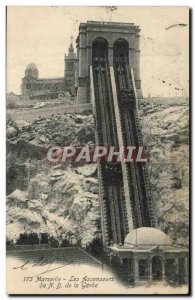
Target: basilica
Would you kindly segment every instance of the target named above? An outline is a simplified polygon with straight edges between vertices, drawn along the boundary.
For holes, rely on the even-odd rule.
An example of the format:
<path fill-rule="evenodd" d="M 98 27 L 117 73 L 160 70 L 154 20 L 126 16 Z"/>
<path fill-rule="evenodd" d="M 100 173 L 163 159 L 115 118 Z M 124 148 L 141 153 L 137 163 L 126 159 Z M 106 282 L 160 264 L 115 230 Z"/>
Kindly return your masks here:
<path fill-rule="evenodd" d="M 39 71 L 36 65 L 33 63 L 28 64 L 25 70 L 24 78 L 22 78 L 21 91 L 21 96 L 31 99 L 53 99 L 58 98 L 61 96 L 63 97 L 64 93 L 66 92 L 70 93 L 71 96 L 75 96 L 75 79 L 76 63 L 77 59 L 74 50 L 73 44 L 72 40 L 69 49 L 68 55 L 65 54 L 64 65 L 64 77 L 50 78 L 39 78 Z"/>

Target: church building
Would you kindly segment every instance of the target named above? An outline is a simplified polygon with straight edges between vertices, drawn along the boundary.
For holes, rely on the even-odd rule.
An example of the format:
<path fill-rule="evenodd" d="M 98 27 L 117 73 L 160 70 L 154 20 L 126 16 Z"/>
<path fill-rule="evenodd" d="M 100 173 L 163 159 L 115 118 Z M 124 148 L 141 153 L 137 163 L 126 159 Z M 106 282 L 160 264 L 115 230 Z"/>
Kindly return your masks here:
<path fill-rule="evenodd" d="M 36 65 L 33 63 L 28 64 L 25 70 L 25 74 L 22 79 L 21 90 L 21 95 L 28 98 L 32 99 L 53 99 L 63 97 L 65 92 L 69 92 L 73 97 L 75 94 L 75 75 L 76 63 L 77 59 L 74 50 L 72 40 L 71 42 L 68 55 L 65 55 L 65 60 L 64 77 L 46 78 L 39 78 L 39 71 Z"/>

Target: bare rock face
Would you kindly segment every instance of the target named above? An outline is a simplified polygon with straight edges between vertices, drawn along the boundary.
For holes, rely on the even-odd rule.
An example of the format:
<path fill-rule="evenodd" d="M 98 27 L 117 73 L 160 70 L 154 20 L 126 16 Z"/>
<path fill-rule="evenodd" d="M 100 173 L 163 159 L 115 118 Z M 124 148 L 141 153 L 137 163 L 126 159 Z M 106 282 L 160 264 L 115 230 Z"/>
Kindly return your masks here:
<path fill-rule="evenodd" d="M 15 240 L 19 238 L 19 234 L 26 232 L 42 233 L 46 232 L 49 236 L 53 236 L 60 242 L 64 239 L 69 241 L 72 244 L 79 244 L 86 248 L 94 239 L 101 238 L 99 222 L 100 218 L 99 194 L 96 164 L 90 164 L 82 166 L 73 166 L 60 163 L 56 164 L 49 163 L 46 159 L 47 149 L 52 146 L 61 146 L 73 144 L 80 146 L 89 143 L 94 143 L 94 129 L 92 116 L 66 115 L 62 117 L 58 116 L 46 119 L 41 118 L 30 124 L 24 122 L 8 123 L 8 129 L 12 126 L 16 127 L 18 131 L 17 137 L 12 135 L 7 139 L 8 147 L 8 158 L 7 163 L 9 187 L 7 201 L 7 238 Z M 24 177 L 18 181 L 18 170 L 21 165 L 23 166 L 22 172 Z M 16 178 L 12 175 L 16 173 Z M 29 125 L 31 129 L 29 132 Z"/>
<path fill-rule="evenodd" d="M 48 168 L 46 174 L 45 171 L 41 172 L 31 179 L 29 183 L 28 191 L 24 191 L 16 190 L 7 197 L 8 223 L 14 224 L 12 223 L 20 224 L 20 232 L 34 232 L 38 233 L 45 232 L 61 241 L 62 237 L 68 240 L 73 239 L 84 247 L 90 244 L 94 238 L 100 235 L 100 232 L 97 226 L 100 215 L 98 188 L 98 182 L 97 178 L 87 178 L 83 175 L 78 175 L 74 169 L 68 167 L 64 169 L 62 165 L 56 169 L 52 167 Z M 10 238 L 18 238 L 18 234 L 17 230 L 12 232 L 8 231 Z"/>
<path fill-rule="evenodd" d="M 56 146 L 75 145 L 80 146 L 95 143 L 95 130 L 92 116 L 72 115 L 66 115 L 37 119 L 32 123 L 7 121 L 8 132 L 15 132 L 7 135 L 7 224 L 7 238 L 17 240 L 19 233 L 30 232 L 42 233 L 46 232 L 60 241 L 65 238 L 72 244 L 79 244 L 86 247 L 97 239 L 101 239 L 99 194 L 97 172 L 95 163 L 82 166 L 75 166 L 59 163 L 53 164 L 46 161 L 46 154 L 49 147 Z M 150 104 L 141 104 L 140 115 L 144 142 L 149 153 L 148 162 L 152 196 L 156 206 L 156 214 L 159 227 L 164 231 L 177 243 L 186 243 L 188 231 L 188 177 L 189 173 L 188 166 L 188 108 L 184 106 L 166 106 Z"/>
<path fill-rule="evenodd" d="M 171 237 L 174 242 L 179 243 L 188 243 L 189 196 L 189 133 L 188 129 L 189 123 L 189 110 L 187 106 L 171 106 L 148 104 L 141 108 L 141 119 L 144 142 L 148 149 L 149 156 L 148 160 L 149 170 L 149 177 L 151 185 L 151 191 L 154 202 L 156 206 L 156 214 L 159 227 Z"/>

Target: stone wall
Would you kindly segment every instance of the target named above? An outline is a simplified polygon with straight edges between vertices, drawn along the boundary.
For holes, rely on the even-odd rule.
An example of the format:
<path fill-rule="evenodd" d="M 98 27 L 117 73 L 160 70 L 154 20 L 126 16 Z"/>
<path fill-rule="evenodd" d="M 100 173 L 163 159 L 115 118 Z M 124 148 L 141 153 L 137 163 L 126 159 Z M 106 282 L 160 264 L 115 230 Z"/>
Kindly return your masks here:
<path fill-rule="evenodd" d="M 80 105 L 74 105 L 66 106 L 62 105 L 54 107 L 35 109 L 27 109 L 19 111 L 11 110 L 7 110 L 7 120 L 11 119 L 14 120 L 23 120 L 31 122 L 32 121 L 40 117 L 48 117 L 54 115 L 61 114 L 59 115 L 68 114 L 88 114 L 92 112 L 92 105 L 90 104 L 84 104 Z"/>

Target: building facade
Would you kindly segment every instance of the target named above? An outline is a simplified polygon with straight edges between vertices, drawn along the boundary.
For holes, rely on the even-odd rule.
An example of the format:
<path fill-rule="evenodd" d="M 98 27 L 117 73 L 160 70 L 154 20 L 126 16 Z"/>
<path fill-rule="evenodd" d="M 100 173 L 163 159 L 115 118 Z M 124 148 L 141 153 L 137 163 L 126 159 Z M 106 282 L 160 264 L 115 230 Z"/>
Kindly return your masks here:
<path fill-rule="evenodd" d="M 69 49 L 68 55 L 65 54 L 65 75 L 64 73 L 65 81 L 65 85 L 66 91 L 70 93 L 73 96 L 75 96 L 76 92 L 75 85 L 75 76 L 77 57 L 76 59 L 76 54 L 73 47 L 72 40 Z"/>
<path fill-rule="evenodd" d="M 189 263 L 189 259 L 188 250 L 186 246 L 173 245 L 169 237 L 162 231 L 156 228 L 151 228 L 144 227 L 135 229 L 129 233 L 126 237 L 123 245 L 112 245 L 110 248 L 110 259 L 113 266 L 117 266 L 121 265 L 123 271 L 123 275 L 128 281 L 130 283 L 161 281 L 168 281 L 166 282 L 181 284 L 188 283 L 189 278 L 189 273 L 188 269 Z"/>
<path fill-rule="evenodd" d="M 64 77 L 50 78 L 39 78 L 39 71 L 37 67 L 34 63 L 30 63 L 25 70 L 25 75 L 22 79 L 21 90 L 21 95 L 28 98 L 33 99 L 51 99 L 58 98 L 64 95 L 64 92 L 68 92 L 74 96 L 75 94 L 75 78 L 76 60 L 76 55 L 74 52 L 72 41 L 70 46 L 68 55 L 65 55 L 65 66 Z"/>
<path fill-rule="evenodd" d="M 41 99 L 54 98 L 58 98 L 59 94 L 64 92 L 65 91 L 65 87 L 64 78 L 38 78 L 39 72 L 37 67 L 34 63 L 30 63 L 26 68 L 25 71 L 25 75 L 22 79 L 21 92 L 22 96 L 28 97 L 32 99 L 36 99 L 37 98 Z"/>
<path fill-rule="evenodd" d="M 81 23 L 79 29 L 79 33 L 78 37 L 76 41 L 77 45 L 77 53 L 78 61 L 77 59 L 76 78 L 76 88 L 78 88 L 77 97 L 77 104 L 82 104 L 90 102 L 90 67 L 92 64 L 92 50 L 95 43 L 97 39 L 101 39 L 105 40 L 107 44 L 108 54 L 108 62 L 109 66 L 113 66 L 114 50 L 115 42 L 120 39 L 125 40 L 128 45 L 129 58 L 130 64 L 133 68 L 138 98 L 142 98 L 141 82 L 140 75 L 140 59 L 139 36 L 140 28 L 132 23 L 101 22 L 97 21 L 88 21 L 85 23 Z"/>

